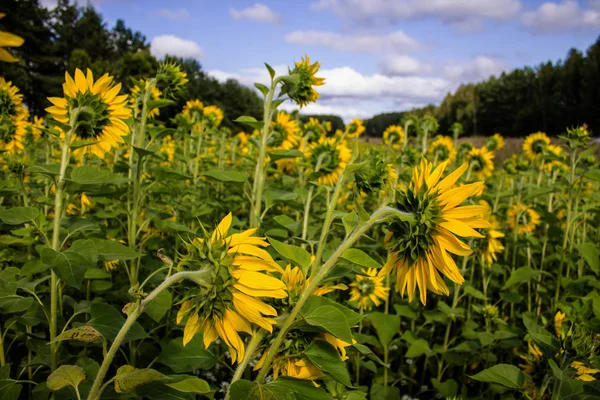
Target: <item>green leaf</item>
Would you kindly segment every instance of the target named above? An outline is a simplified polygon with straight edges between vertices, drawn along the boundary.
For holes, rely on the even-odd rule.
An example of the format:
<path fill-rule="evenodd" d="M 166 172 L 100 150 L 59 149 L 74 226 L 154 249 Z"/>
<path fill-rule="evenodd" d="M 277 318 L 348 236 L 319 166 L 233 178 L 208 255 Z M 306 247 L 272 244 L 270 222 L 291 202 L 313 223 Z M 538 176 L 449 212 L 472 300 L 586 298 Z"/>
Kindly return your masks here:
<path fill-rule="evenodd" d="M 296 398 L 291 390 L 280 386 L 264 385 L 259 383 L 246 380 L 237 380 L 230 388 L 230 396 L 231 400 L 296 400 Z"/>
<path fill-rule="evenodd" d="M 73 328 L 63 332 L 58 336 L 56 337 L 55 341 L 66 341 L 71 340 L 83 342 L 90 343 L 102 338 L 102 336 L 95 328 L 90 325 L 84 325 L 79 327 Z"/>
<path fill-rule="evenodd" d="M 560 368 L 553 359 L 549 359 L 548 362 L 550 366 L 554 376 L 559 380 L 561 381 L 565 381 L 571 379 L 575 376 L 576 372 L 576 370 L 572 368 L 569 368 L 565 370 L 560 369 Z"/>
<path fill-rule="evenodd" d="M 184 379 L 176 382 L 170 383 L 166 383 L 166 385 L 180 392 L 189 393 L 205 396 L 212 399 L 214 395 L 214 390 L 211 390 L 209 384 L 205 381 L 195 376 L 188 376 Z"/>
<path fill-rule="evenodd" d="M 74 365 L 62 365 L 53 372 L 47 379 L 47 385 L 49 389 L 56 391 L 68 386 L 75 388 L 77 388 L 81 382 L 85 381 L 86 377 L 86 373 L 81 367 Z"/>
<path fill-rule="evenodd" d="M 585 242 L 575 246 L 589 266 L 596 275 L 600 274 L 600 252 L 595 244 L 591 242 Z"/>
<path fill-rule="evenodd" d="M 269 92 L 269 88 L 265 85 L 260 83 L 254 83 L 254 85 L 265 97 L 267 96 Z"/>
<path fill-rule="evenodd" d="M 10 372 L 11 364 L 6 364 L 0 368 L 0 399 L 5 400 L 18 400 L 19 396 L 22 389 L 22 385 L 20 385 L 18 381 L 10 378 Z"/>
<path fill-rule="evenodd" d="M 18 225 L 30 222 L 35 222 L 40 213 L 40 212 L 37 208 L 29 207 L 16 207 L 0 211 L 0 220 L 7 224 L 12 225 Z"/>
<path fill-rule="evenodd" d="M 130 260 L 135 259 L 141 256 L 142 254 L 137 252 L 122 244 L 111 240 L 93 238 L 92 240 L 96 246 L 98 255 L 101 259 L 106 261 L 117 260 Z"/>
<path fill-rule="evenodd" d="M 374 354 L 370 348 L 362 344 L 358 343 L 354 343 L 352 346 L 359 352 L 363 355 L 367 356 L 370 359 L 387 368 L 387 367 L 381 359 Z M 373 342 L 377 343 L 374 339 L 373 337 Z"/>
<path fill-rule="evenodd" d="M 44 264 L 51 268 L 64 283 L 74 288 L 78 289 L 80 288 L 85 275 L 86 270 L 90 268 L 94 268 L 96 265 L 90 261 L 88 257 L 86 257 L 78 252 L 70 250 L 64 252 L 58 253 L 49 248 L 44 248 L 41 253 L 41 258 Z"/>
<path fill-rule="evenodd" d="M 485 300 L 486 298 L 484 294 L 470 285 L 466 284 L 465 283 L 462 287 L 463 291 L 465 294 L 477 299 L 481 300 Z"/>
<path fill-rule="evenodd" d="M 148 100 L 146 104 L 147 105 L 147 109 L 150 110 L 156 108 L 161 108 L 175 104 L 176 103 L 172 100 L 168 99 L 159 99 L 155 100 Z"/>
<path fill-rule="evenodd" d="M 367 319 L 371 322 L 377 333 L 380 342 L 383 348 L 387 348 L 387 347 L 395 335 L 399 334 L 400 326 L 400 317 L 396 315 L 389 314 L 385 314 L 380 312 L 372 312 L 367 315 Z"/>
<path fill-rule="evenodd" d="M 541 351 L 547 356 L 551 357 L 555 354 L 560 350 L 561 346 L 560 340 L 553 335 L 546 333 L 538 333 L 528 332 L 534 342 L 538 345 Z"/>
<path fill-rule="evenodd" d="M 176 131 L 176 129 L 172 128 L 157 127 L 153 127 L 149 129 L 148 130 L 148 131 L 153 140 L 157 140 L 169 135 L 173 135 Z"/>
<path fill-rule="evenodd" d="M 358 249 L 351 248 L 344 251 L 341 257 L 342 258 L 348 261 L 363 267 L 370 268 L 375 268 L 379 269 L 383 266 L 364 252 Z"/>
<path fill-rule="evenodd" d="M 241 116 L 236 119 L 233 121 L 239 123 L 244 124 L 260 131 L 263 127 L 264 123 L 261 121 L 257 121 L 254 117 L 248 116 Z"/>
<path fill-rule="evenodd" d="M 214 354 L 205 348 L 203 342 L 201 334 L 196 334 L 192 340 L 184 347 L 182 338 L 177 338 L 170 341 L 164 348 L 156 361 L 171 368 L 176 373 L 181 373 L 190 372 L 197 369 L 211 370 L 216 364 L 216 358 Z"/>
<path fill-rule="evenodd" d="M 264 63 L 268 71 L 271 78 L 272 79 L 274 79 L 275 75 L 276 74 L 274 69 L 268 64 L 266 62 Z"/>
<path fill-rule="evenodd" d="M 406 358 L 413 358 L 418 357 L 422 355 L 430 355 L 432 352 L 429 346 L 427 341 L 423 339 L 416 339 L 410 346 L 407 351 L 405 355 Z"/>
<path fill-rule="evenodd" d="M 433 386 L 439 391 L 443 398 L 451 398 L 455 396 L 458 392 L 459 387 L 457 382 L 453 379 L 449 379 L 443 382 L 439 382 L 437 379 L 433 378 L 431 380 Z"/>
<path fill-rule="evenodd" d="M 115 377 L 114 384 L 115 391 L 118 393 L 127 393 L 133 391 L 138 387 L 157 380 L 163 379 L 164 375 L 153 369 L 149 368 L 137 369 L 129 365 L 124 365 L 119 368 Z"/>
<path fill-rule="evenodd" d="M 80 140 L 72 142 L 69 146 L 69 148 L 74 150 L 90 146 L 99 143 L 99 141 L 95 140 Z"/>
<path fill-rule="evenodd" d="M 348 371 L 345 365 L 337 351 L 332 345 L 325 341 L 313 341 L 304 354 L 310 361 L 313 364 L 323 372 L 344 385 L 348 387 L 352 387 Z"/>
<path fill-rule="evenodd" d="M 164 290 L 151 302 L 145 311 L 155 322 L 159 322 L 166 314 L 170 310 L 172 303 L 172 293 L 168 290 Z"/>
<path fill-rule="evenodd" d="M 148 156 L 155 156 L 158 151 L 158 149 L 148 149 L 142 148 L 135 146 L 131 146 L 140 159 L 141 159 Z"/>
<path fill-rule="evenodd" d="M 301 312 L 305 314 L 318 307 L 325 305 L 330 305 L 335 307 L 343 313 L 346 320 L 349 326 L 353 327 L 357 325 L 365 316 L 359 314 L 348 308 L 323 296 L 311 295 L 303 307 Z"/>
<path fill-rule="evenodd" d="M 347 236 L 352 232 L 358 223 L 359 217 L 358 219 L 358 215 L 355 211 L 351 211 L 351 212 L 342 217 L 342 223 L 343 223 L 346 235 Z"/>
<path fill-rule="evenodd" d="M 125 321 L 125 319 L 121 312 L 109 304 L 105 303 L 95 303 L 90 307 L 91 319 L 89 322 L 104 338 L 110 341 L 114 340 L 118 332 Z M 124 340 L 124 343 L 128 343 L 129 341 L 142 339 L 149 336 L 138 322 L 135 322 L 127 334 Z"/>
<path fill-rule="evenodd" d="M 513 271 L 503 287 L 502 290 L 506 290 L 515 285 L 528 282 L 535 276 L 539 274 L 539 271 L 534 270 L 530 267 L 526 266 L 527 267 L 522 267 L 517 269 Z"/>
<path fill-rule="evenodd" d="M 286 215 L 278 215 L 274 217 L 273 216 L 273 220 L 280 225 L 288 230 L 293 233 L 298 231 L 299 227 L 299 224 L 293 219 Z"/>
<path fill-rule="evenodd" d="M 347 343 L 352 343 L 352 336 L 350 328 L 342 312 L 335 307 L 330 305 L 325 305 L 316 308 L 307 313 L 302 315 L 305 321 L 310 325 L 319 327 Z"/>
<path fill-rule="evenodd" d="M 75 183 L 82 185 L 101 185 L 108 182 L 110 174 L 104 170 L 100 170 L 100 169 L 89 166 L 80 166 L 82 167 L 77 167 L 72 170 L 70 180 Z"/>
<path fill-rule="evenodd" d="M 290 150 L 273 150 L 268 153 L 272 161 L 275 161 L 283 159 L 296 158 L 303 157 L 304 154 L 300 151 L 296 149 L 292 149 Z"/>
<path fill-rule="evenodd" d="M 275 387 L 284 388 L 291 391 L 295 396 L 296 400 L 331 400 L 332 398 L 325 390 L 319 387 L 315 387 L 312 382 L 305 380 L 301 380 L 283 376 L 281 376 L 267 386 L 272 388 Z"/>
<path fill-rule="evenodd" d="M 498 384 L 513 389 L 521 389 L 525 382 L 525 377 L 519 368 L 513 365 L 505 364 L 499 364 L 484 370 L 470 377 L 471 378 L 478 381 Z"/>
<path fill-rule="evenodd" d="M 401 398 L 399 388 L 392 386 L 385 386 L 381 384 L 375 384 L 371 387 L 370 394 L 370 399 L 387 400 L 396 400 Z"/>
<path fill-rule="evenodd" d="M 244 183 L 248 177 L 248 176 L 245 172 L 235 171 L 210 170 L 203 173 L 202 175 L 216 180 L 221 182 Z"/>
<path fill-rule="evenodd" d="M 310 267 L 311 259 L 310 253 L 304 249 L 299 247 L 283 243 L 272 238 L 268 237 L 267 239 L 271 245 L 281 256 L 295 265 L 299 266 L 303 271 L 306 275 Z"/>

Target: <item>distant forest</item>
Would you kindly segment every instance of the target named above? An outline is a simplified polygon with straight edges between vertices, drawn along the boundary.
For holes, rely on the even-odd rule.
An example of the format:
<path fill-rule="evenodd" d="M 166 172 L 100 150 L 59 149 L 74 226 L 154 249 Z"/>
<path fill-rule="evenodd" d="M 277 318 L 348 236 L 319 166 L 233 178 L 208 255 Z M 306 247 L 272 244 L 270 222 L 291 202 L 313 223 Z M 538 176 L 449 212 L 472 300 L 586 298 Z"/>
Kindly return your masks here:
<path fill-rule="evenodd" d="M 397 124 L 408 114 L 435 116 L 439 122 L 439 132 L 448 133 L 453 122 L 461 122 L 466 135 L 489 135 L 498 132 L 506 136 L 523 136 L 536 131 L 544 131 L 551 135 L 559 134 L 567 127 L 586 123 L 592 132 L 600 132 L 600 38 L 583 53 L 575 49 L 569 51 L 565 60 L 543 63 L 535 67 L 520 68 L 479 83 L 462 85 L 453 93 L 448 93 L 441 104 L 408 111 L 379 114 L 365 121 L 367 136 L 380 137 L 388 125 Z M 0 63 L 0 74 L 20 88 L 28 107 L 35 113 L 40 113 L 48 104 L 46 97 L 59 95 L 65 71 L 73 72 L 76 67 L 89 68 L 96 74 L 108 72 L 128 87 L 130 77 L 137 78 L 154 75 L 159 61 L 149 53 L 149 43 L 144 35 L 129 28 L 119 19 L 112 28 L 92 6 L 78 7 L 73 1 L 59 0 L 56 8 L 48 10 L 40 5 L 39 0 L 1 0 L 0 13 L 8 14 L 0 22 L 0 28 L 23 37 L 26 44 L 11 51 L 22 59 L 18 64 Z M 243 127 L 231 121 L 241 115 L 262 117 L 262 100 L 255 91 L 232 79 L 222 83 L 207 74 L 196 59 L 176 59 L 182 63 L 190 81 L 187 92 L 178 103 L 162 113 L 164 121 L 180 110 L 185 100 L 198 98 L 204 102 L 221 107 L 225 113 L 224 125 L 237 132 Z M 320 119 L 332 121 L 334 128 L 339 128 L 344 124 L 338 115 L 321 115 Z"/>

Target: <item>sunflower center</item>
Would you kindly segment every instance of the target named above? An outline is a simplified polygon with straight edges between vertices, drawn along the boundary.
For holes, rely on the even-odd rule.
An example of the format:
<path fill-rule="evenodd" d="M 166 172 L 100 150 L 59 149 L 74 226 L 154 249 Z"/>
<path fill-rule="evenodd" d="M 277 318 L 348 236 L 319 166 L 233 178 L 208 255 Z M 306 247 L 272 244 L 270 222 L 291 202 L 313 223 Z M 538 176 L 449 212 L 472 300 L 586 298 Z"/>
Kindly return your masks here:
<path fill-rule="evenodd" d="M 102 101 L 100 97 L 88 91 L 84 93 L 78 93 L 75 99 L 75 107 L 79 107 L 80 111 L 77 120 L 77 136 L 84 140 L 92 140 L 101 136 L 104 129 L 109 123 L 109 119 L 110 115 L 107 104 Z"/>
<path fill-rule="evenodd" d="M 396 221 L 390 224 L 389 228 L 392 233 L 392 238 L 390 242 L 390 246 L 392 250 L 397 252 L 401 257 L 405 257 L 411 263 L 415 262 L 418 258 L 423 258 L 427 252 L 434 244 L 433 237 L 437 225 L 443 221 L 443 216 L 442 209 L 437 200 L 436 194 L 428 194 L 425 187 L 419 193 L 415 193 L 409 190 L 396 204 L 396 209 L 415 214 L 415 221 L 412 223 L 405 221 Z"/>
<path fill-rule="evenodd" d="M 310 161 L 311 165 L 315 166 L 315 173 L 320 176 L 332 173 L 337 169 L 340 164 L 341 160 L 337 148 L 329 144 L 323 144 L 316 147 L 311 153 Z"/>

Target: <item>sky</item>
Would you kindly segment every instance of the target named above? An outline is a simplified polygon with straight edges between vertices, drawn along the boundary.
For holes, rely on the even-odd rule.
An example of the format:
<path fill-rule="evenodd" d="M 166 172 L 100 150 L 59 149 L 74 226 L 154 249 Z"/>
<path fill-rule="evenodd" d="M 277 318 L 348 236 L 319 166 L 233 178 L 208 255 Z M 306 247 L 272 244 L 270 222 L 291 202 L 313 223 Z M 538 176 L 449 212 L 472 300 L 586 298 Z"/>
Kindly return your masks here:
<path fill-rule="evenodd" d="M 368 118 L 381 112 L 402 111 L 432 103 L 438 104 L 462 83 L 479 81 L 519 67 L 564 59 L 569 49 L 574 47 L 584 51 L 600 36 L 600 0 L 420 0 L 263 0 L 259 2 L 242 0 L 219 1 L 197 0 L 78 0 L 79 4 L 91 3 L 111 25 L 120 18 L 131 28 L 145 34 L 151 44 L 151 53 L 160 58 L 166 54 L 198 59 L 207 73 L 221 81 L 232 77 L 251 87 L 254 82 L 268 83 L 268 74 L 263 63 L 267 62 L 282 74 L 305 54 L 322 65 L 318 75 L 327 79 L 325 85 L 318 88 L 322 98 L 301 111 L 310 114 L 337 114 L 347 121 L 353 118 Z M 39 0 L 48 7 L 55 6 L 56 0 Z M 292 109 L 293 105 L 284 103 L 283 108 Z"/>

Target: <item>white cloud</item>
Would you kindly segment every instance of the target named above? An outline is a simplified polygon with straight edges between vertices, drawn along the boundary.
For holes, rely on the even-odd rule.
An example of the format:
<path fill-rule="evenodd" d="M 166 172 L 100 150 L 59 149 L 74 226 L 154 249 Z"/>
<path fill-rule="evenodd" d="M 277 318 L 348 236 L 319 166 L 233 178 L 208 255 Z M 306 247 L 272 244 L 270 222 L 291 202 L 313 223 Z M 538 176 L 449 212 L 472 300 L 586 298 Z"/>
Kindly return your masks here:
<path fill-rule="evenodd" d="M 498 75 L 511 69 L 505 62 L 498 58 L 482 55 L 480 55 L 471 60 L 460 62 L 451 62 L 446 64 L 443 68 L 444 77 L 454 82 L 466 82 L 464 81 L 477 82 L 486 79 L 493 75 Z"/>
<path fill-rule="evenodd" d="M 390 55 L 381 60 L 378 65 L 380 70 L 384 75 L 393 76 L 416 75 L 421 75 L 430 73 L 433 69 L 430 65 L 422 63 L 418 59 L 405 55 Z"/>
<path fill-rule="evenodd" d="M 160 59 L 167 55 L 171 55 L 186 58 L 202 58 L 204 54 L 200 46 L 194 41 L 183 39 L 174 35 L 160 35 L 153 38 L 151 42 L 151 54 Z"/>
<path fill-rule="evenodd" d="M 273 24 L 277 24 L 282 22 L 282 18 L 276 13 L 270 9 L 267 5 L 261 3 L 257 3 L 252 6 L 242 9 L 243 10 L 230 9 L 229 12 L 233 19 L 237 20 L 244 19 L 252 20 L 258 22 L 264 22 Z"/>
<path fill-rule="evenodd" d="M 382 35 L 367 34 L 349 35 L 344 35 L 332 32 L 308 31 L 296 31 L 286 35 L 285 39 L 287 43 L 298 44 L 306 46 L 321 46 L 337 50 L 361 52 L 402 52 L 419 48 L 418 42 L 401 31 L 397 31 Z"/>
<path fill-rule="evenodd" d="M 592 8 L 586 9 L 581 8 L 576 0 L 565 0 L 559 3 L 547 2 L 543 4 L 535 10 L 524 13 L 522 17 L 522 22 L 525 27 L 530 30 L 537 33 L 551 33 L 563 31 L 574 30 L 596 29 L 600 28 L 600 4 L 595 2 L 591 4 Z"/>
<path fill-rule="evenodd" d="M 174 20 L 180 20 L 185 19 L 190 17 L 190 14 L 188 10 L 184 8 L 175 9 L 171 9 L 163 8 L 158 11 L 157 14 L 166 18 Z"/>
<path fill-rule="evenodd" d="M 41 6 L 46 8 L 50 10 L 54 9 L 57 6 L 58 0 L 41 0 L 40 3 Z"/>
<path fill-rule="evenodd" d="M 319 0 L 310 6 L 316 10 L 332 9 L 338 16 L 363 24 L 385 23 L 395 24 L 402 20 L 422 18 L 435 18 L 463 30 L 468 26 L 470 32 L 475 26 L 479 30 L 483 25 L 483 19 L 490 19 L 500 21 L 506 21 L 518 16 L 521 6 L 520 0 L 406 0 L 402 1 L 388 0 Z"/>

